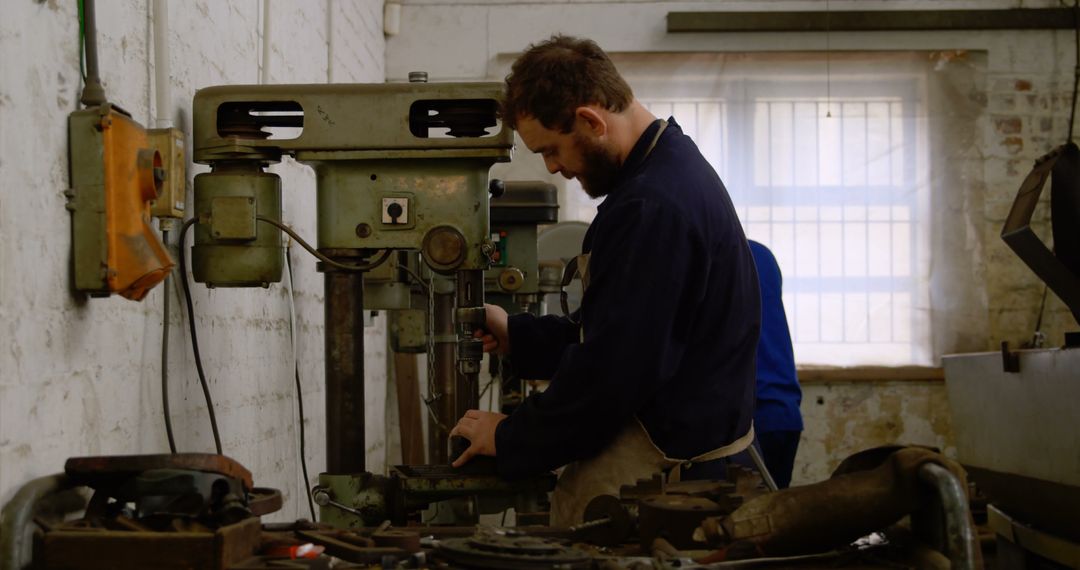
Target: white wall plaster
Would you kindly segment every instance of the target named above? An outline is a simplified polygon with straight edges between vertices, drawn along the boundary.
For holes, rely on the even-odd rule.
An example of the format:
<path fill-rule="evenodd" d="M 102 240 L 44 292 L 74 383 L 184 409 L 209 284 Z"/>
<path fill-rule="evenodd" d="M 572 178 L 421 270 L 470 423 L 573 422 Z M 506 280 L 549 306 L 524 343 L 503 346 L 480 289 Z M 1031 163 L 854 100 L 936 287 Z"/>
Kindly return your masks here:
<path fill-rule="evenodd" d="M 60 471 L 69 456 L 167 452 L 160 387 L 163 286 L 157 287 L 141 304 L 118 298 L 85 300 L 70 290 L 70 219 L 62 193 L 68 186 L 67 113 L 76 109 L 80 89 L 77 15 L 75 2 L 7 2 L 0 24 L 0 504 L 31 478 Z M 266 289 L 210 290 L 195 284 L 193 293 L 200 344 L 226 452 L 254 472 L 256 485 L 280 488 L 285 494 L 285 508 L 271 519 L 286 520 L 309 516 L 301 485 L 287 295 L 281 284 Z M 281 83 L 383 82 L 385 42 L 382 33 L 382 0 L 323 0 L 315 2 L 270 2 L 270 82 Z M 258 83 L 262 58 L 262 0 L 168 2 L 172 108 L 166 114 L 191 137 L 191 103 L 195 90 L 212 85 Z M 152 126 L 154 62 L 151 3 L 135 0 L 97 2 L 101 69 L 108 97 L 145 125 Z M 293 253 L 296 275 L 297 341 L 307 416 L 307 460 L 313 479 L 325 465 L 322 280 L 311 257 L 297 248 Z M 178 445 L 181 451 L 213 451 L 213 442 L 194 366 L 181 299 L 172 291 L 169 370 L 172 417 Z M 385 468 L 384 424 L 386 379 L 385 318 L 380 316 L 366 331 L 368 466 L 377 473 Z M 309 168 L 288 161 L 271 169 L 283 177 L 284 219 L 306 237 L 315 234 L 314 175 Z M 189 178 L 207 167 L 189 164 Z"/>

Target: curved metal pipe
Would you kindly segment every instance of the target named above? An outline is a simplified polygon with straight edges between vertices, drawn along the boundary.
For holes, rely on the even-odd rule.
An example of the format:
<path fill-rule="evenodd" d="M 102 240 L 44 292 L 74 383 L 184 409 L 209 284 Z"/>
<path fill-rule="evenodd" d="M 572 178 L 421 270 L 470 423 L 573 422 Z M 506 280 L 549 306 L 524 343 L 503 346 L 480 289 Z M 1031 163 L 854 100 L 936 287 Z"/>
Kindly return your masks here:
<path fill-rule="evenodd" d="M 33 535 L 26 531 L 36 515 L 39 503 L 43 498 L 71 487 L 65 474 L 56 474 L 32 480 L 21 487 L 3 508 L 0 512 L 0 570 L 21 570 L 30 564 L 32 557 L 32 541 L 27 539 Z"/>
<path fill-rule="evenodd" d="M 975 570 L 979 568 L 978 539 L 969 516 L 969 506 L 966 491 L 959 479 L 947 469 L 935 463 L 926 463 L 917 471 L 922 481 L 933 486 L 941 501 L 945 526 L 945 543 L 953 570 Z"/>

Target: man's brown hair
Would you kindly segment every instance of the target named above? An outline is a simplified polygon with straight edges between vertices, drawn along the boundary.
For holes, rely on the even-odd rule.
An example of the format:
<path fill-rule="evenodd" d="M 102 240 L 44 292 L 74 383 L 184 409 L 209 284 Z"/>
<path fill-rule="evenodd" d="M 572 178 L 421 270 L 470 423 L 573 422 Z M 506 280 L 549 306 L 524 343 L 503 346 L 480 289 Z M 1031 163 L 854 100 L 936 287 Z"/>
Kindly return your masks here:
<path fill-rule="evenodd" d="M 618 72 L 607 54 L 592 40 L 556 35 L 546 41 L 532 45 L 513 63 L 511 72 L 506 78 L 506 94 L 501 106 L 501 118 L 508 127 L 515 128 L 518 119 L 523 116 L 534 117 L 546 128 L 568 133 L 572 130 L 575 119 L 575 111 L 578 107 L 594 104 L 613 112 L 620 112 L 626 109 L 633 100 L 632 90 Z"/>

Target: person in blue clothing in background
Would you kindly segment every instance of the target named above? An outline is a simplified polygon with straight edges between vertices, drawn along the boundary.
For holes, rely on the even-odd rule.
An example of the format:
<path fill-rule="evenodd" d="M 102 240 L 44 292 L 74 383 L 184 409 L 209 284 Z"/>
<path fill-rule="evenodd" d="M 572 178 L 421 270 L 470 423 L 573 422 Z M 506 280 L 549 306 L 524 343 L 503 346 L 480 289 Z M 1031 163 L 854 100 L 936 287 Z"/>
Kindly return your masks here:
<path fill-rule="evenodd" d="M 754 418 L 756 442 L 767 468 L 779 488 L 789 487 L 803 424 L 800 410 L 801 390 L 797 378 L 792 343 L 782 299 L 782 276 L 776 259 L 767 247 L 749 239 L 750 249 L 756 266 L 761 294 L 762 321 L 756 359 L 756 407 Z"/>

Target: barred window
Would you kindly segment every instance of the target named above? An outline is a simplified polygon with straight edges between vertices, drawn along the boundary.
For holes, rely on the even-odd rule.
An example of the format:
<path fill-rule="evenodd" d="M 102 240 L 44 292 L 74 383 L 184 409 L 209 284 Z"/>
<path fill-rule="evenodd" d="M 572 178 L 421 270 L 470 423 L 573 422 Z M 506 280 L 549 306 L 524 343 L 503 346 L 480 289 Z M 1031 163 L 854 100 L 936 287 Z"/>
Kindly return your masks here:
<path fill-rule="evenodd" d="M 724 180 L 748 237 L 771 248 L 783 273 L 783 298 L 798 362 L 802 365 L 902 365 L 930 363 L 928 292 L 929 242 L 925 224 L 927 142 L 924 124 L 919 124 L 925 102 L 918 70 L 869 70 L 864 66 L 842 66 L 826 78 L 821 67 L 771 56 L 749 59 L 715 55 L 701 55 L 689 65 L 667 66 L 648 61 L 618 61 L 641 100 L 657 117 L 673 116 Z M 661 77 L 663 68 L 671 69 L 669 81 Z"/>

